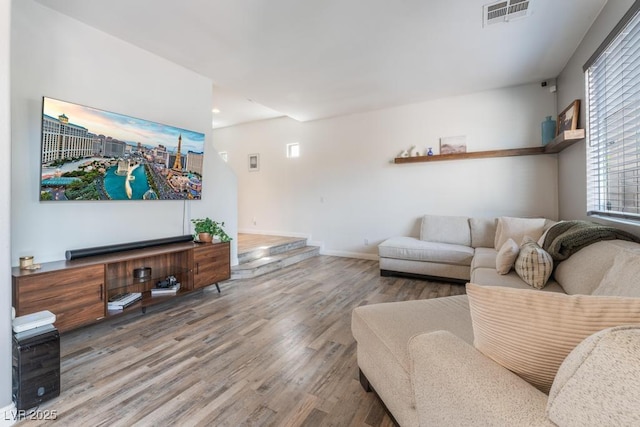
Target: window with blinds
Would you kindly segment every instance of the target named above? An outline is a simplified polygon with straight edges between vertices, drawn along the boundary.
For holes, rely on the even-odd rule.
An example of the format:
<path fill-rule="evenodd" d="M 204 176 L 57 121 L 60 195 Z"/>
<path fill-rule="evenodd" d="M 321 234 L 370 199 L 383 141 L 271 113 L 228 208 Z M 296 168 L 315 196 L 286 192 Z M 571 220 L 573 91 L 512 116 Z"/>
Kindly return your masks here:
<path fill-rule="evenodd" d="M 587 169 L 587 214 L 621 218 L 640 222 L 640 15 L 637 8 L 627 15 L 605 42 L 585 66 L 586 75 L 588 136 Z"/>

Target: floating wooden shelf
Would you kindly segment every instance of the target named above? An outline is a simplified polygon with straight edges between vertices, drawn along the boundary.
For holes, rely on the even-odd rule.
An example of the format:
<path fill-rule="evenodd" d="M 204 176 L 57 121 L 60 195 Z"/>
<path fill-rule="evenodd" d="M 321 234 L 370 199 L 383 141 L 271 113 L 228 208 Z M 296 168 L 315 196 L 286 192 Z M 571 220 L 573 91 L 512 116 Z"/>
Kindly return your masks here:
<path fill-rule="evenodd" d="M 485 158 L 500 157 L 521 156 L 557 153 L 585 138 L 585 129 L 578 129 L 563 132 L 557 136 L 554 140 L 545 146 L 483 151 L 462 153 L 456 153 L 440 155 L 426 156 L 403 157 L 394 159 L 394 163 L 399 164 L 437 161 L 456 160 Z"/>
<path fill-rule="evenodd" d="M 565 131 L 560 134 L 552 141 L 545 146 L 545 153 L 557 153 L 574 144 L 585 139 L 585 129 L 578 129 L 576 130 L 571 130 Z"/>

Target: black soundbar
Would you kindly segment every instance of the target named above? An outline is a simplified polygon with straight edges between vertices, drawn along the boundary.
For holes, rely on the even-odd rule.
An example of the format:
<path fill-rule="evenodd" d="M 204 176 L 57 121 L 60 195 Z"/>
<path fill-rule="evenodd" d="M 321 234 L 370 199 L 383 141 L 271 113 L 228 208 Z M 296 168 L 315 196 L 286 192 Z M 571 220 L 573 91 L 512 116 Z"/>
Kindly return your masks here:
<path fill-rule="evenodd" d="M 64 253 L 67 260 L 71 260 L 85 257 L 109 254 L 122 251 L 138 249 L 161 245 L 191 241 L 193 240 L 193 235 L 184 235 L 182 236 L 178 236 L 166 238 L 142 241 L 118 244 L 96 247 L 82 249 L 68 250 Z"/>

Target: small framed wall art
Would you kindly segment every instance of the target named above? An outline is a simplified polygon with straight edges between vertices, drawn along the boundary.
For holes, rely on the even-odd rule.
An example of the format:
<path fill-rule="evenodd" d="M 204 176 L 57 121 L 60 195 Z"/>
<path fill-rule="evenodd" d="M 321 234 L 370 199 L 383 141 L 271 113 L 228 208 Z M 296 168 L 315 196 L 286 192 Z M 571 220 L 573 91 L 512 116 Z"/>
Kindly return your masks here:
<path fill-rule="evenodd" d="M 556 136 L 567 130 L 576 130 L 578 127 L 578 121 L 580 104 L 580 100 L 576 99 L 566 108 L 558 115 Z"/>
<path fill-rule="evenodd" d="M 248 155 L 248 159 L 249 171 L 251 172 L 255 171 L 259 171 L 260 162 L 259 161 L 259 154 L 255 153 L 257 154 L 250 154 Z"/>
<path fill-rule="evenodd" d="M 440 155 L 448 154 L 467 153 L 466 136 L 464 135 L 460 136 L 446 137 L 440 137 Z"/>

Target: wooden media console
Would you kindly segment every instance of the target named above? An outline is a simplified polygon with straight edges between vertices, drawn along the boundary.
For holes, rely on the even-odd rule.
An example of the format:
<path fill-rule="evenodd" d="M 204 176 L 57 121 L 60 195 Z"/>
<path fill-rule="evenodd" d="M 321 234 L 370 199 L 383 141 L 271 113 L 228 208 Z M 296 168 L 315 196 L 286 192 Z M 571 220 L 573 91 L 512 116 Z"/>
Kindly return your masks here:
<path fill-rule="evenodd" d="M 136 309 L 145 310 L 147 306 L 181 296 L 230 278 L 230 242 L 201 244 L 190 242 L 183 242 L 112 253 L 73 260 L 43 263 L 39 270 L 24 270 L 17 267 L 12 268 L 12 297 L 17 317 L 47 309 L 55 314 L 57 319 L 55 325 L 61 333 Z M 115 295 L 140 291 L 143 298 L 123 310 L 108 310 L 108 300 Z M 151 296 L 151 289 L 168 276 L 175 276 L 181 287 L 175 295 Z M 139 268 L 151 268 L 151 276 L 143 279 L 134 278 L 133 270 Z"/>

